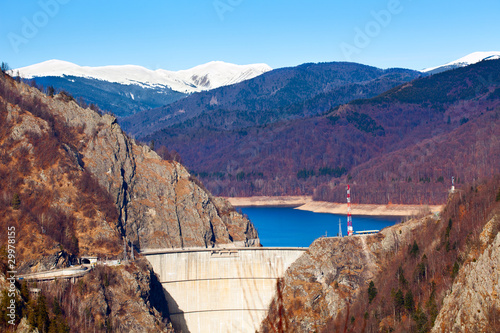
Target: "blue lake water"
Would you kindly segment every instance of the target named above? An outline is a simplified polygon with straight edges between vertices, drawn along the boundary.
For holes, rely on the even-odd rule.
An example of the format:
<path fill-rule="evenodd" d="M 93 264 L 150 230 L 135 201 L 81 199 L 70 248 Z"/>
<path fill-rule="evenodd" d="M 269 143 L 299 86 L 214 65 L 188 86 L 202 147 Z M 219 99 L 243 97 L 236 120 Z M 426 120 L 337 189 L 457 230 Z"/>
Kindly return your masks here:
<path fill-rule="evenodd" d="M 339 228 L 339 217 L 342 224 L 342 234 L 347 236 L 347 216 L 334 214 L 320 213 L 299 210 L 288 207 L 241 207 L 241 211 L 248 216 L 257 229 L 262 245 L 269 247 L 308 247 L 315 239 L 325 235 L 330 236 L 337 236 Z M 380 230 L 385 227 L 393 225 L 402 219 L 398 217 L 362 216 L 352 215 L 352 218 L 354 231 L 369 230 Z"/>

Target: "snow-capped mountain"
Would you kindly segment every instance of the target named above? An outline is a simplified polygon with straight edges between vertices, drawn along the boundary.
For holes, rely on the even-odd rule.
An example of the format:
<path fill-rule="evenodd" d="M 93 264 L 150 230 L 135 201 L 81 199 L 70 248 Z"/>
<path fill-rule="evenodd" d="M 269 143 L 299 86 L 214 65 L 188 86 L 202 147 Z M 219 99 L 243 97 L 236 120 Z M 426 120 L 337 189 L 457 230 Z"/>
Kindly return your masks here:
<path fill-rule="evenodd" d="M 443 65 L 425 69 L 421 71 L 423 72 L 433 74 L 460 67 L 463 67 L 480 62 L 480 61 L 487 60 L 500 59 L 500 51 L 491 51 L 489 52 L 475 52 L 456 60 Z"/>
<path fill-rule="evenodd" d="M 18 71 L 20 76 L 27 79 L 45 77 L 60 77 L 69 76 L 87 78 L 128 85 L 132 84 L 141 86 L 145 88 L 168 88 L 175 91 L 187 94 L 211 89 L 236 83 L 253 78 L 273 69 L 265 64 L 237 65 L 218 61 L 214 61 L 185 70 L 175 71 L 170 71 L 162 69 L 152 70 L 139 66 L 132 65 L 95 67 L 81 66 L 66 61 L 56 60 L 50 60 L 37 64 L 12 70 L 12 74 L 17 75 Z"/>

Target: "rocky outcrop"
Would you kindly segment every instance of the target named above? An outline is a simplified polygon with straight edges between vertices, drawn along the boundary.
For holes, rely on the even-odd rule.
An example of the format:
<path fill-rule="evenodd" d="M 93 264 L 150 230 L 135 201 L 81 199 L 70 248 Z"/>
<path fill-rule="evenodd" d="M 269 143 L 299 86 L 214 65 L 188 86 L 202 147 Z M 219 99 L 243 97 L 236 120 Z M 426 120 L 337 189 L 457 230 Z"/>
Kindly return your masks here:
<path fill-rule="evenodd" d="M 257 238 L 257 234 L 250 222 L 234 211 L 230 205 L 214 198 L 205 190 L 196 183 L 194 179 L 183 166 L 176 162 L 163 160 L 146 146 L 137 145 L 134 141 L 127 138 L 111 116 L 103 116 L 104 121 L 95 135 L 88 143 L 82 153 L 85 165 L 99 181 L 113 196 L 120 212 L 122 233 L 139 249 L 152 248 L 210 247 L 218 244 L 237 244 L 243 246 L 248 245 L 251 240 Z"/>
<path fill-rule="evenodd" d="M 440 312 L 433 327 L 432 332 L 500 332 L 500 234 L 498 233 L 499 217 L 494 217 L 485 227 L 481 235 L 482 244 L 487 246 L 483 253 L 478 258 L 471 261 L 462 268 L 452 286 L 450 292 L 445 298 Z"/>
<path fill-rule="evenodd" d="M 259 245 L 257 233 L 251 222 L 238 213 L 224 200 L 212 197 L 180 163 L 163 160 L 148 147 L 138 144 L 123 132 L 113 115 L 101 115 L 89 109 L 83 109 L 64 95 L 57 95 L 53 98 L 49 98 L 36 89 L 20 84 L 19 89 L 24 98 L 38 98 L 47 105 L 51 112 L 68 126 L 82 132 L 77 147 L 68 147 L 77 165 L 90 172 L 111 195 L 119 212 L 118 229 L 137 250 L 158 248 L 212 247 L 221 244 L 237 246 Z"/>
<path fill-rule="evenodd" d="M 284 278 L 279 282 L 277 292 L 271 304 L 269 313 L 262 324 L 260 332 L 313 332 L 328 331 L 328 322 L 336 319 L 340 313 L 356 302 L 361 293 L 366 293 L 369 282 L 380 272 L 387 254 L 393 252 L 406 245 L 414 230 L 431 221 L 427 219 L 421 219 L 400 224 L 385 229 L 377 234 L 371 235 L 337 238 L 319 238 L 312 243 L 307 252 L 291 265 L 287 271 Z"/>
<path fill-rule="evenodd" d="M 310 246 L 308 251 L 290 266 L 279 286 L 278 293 L 271 306 L 269 315 L 264 322 L 261 332 L 311 332 L 325 326 L 327 318 L 334 316 L 355 298 L 360 289 L 373 274 L 368 263 L 372 254 L 364 255 L 361 236 L 353 238 L 321 238 L 317 240 Z M 347 252 L 353 255 L 346 256 Z"/>
<path fill-rule="evenodd" d="M 97 256 L 102 259 L 123 259 L 124 242 L 129 253 L 131 244 L 137 250 L 156 248 L 235 246 L 250 246 L 259 245 L 257 233 L 251 222 L 235 211 L 227 201 L 213 197 L 180 163 L 162 160 L 154 151 L 137 143 L 122 132 L 114 116 L 104 115 L 79 107 L 71 97 L 62 93 L 50 98 L 37 89 L 18 82 L 0 72 L 0 226 L 3 231 L 13 226 L 16 232 L 16 269 L 20 274 L 66 267 L 84 255 Z M 113 267 L 100 265 L 92 272 L 77 280 L 74 285 L 65 280 L 40 283 L 41 293 L 51 302 L 57 297 L 62 309 L 62 314 L 50 313 L 50 322 L 67 322 L 73 331 L 170 332 L 167 304 L 161 285 L 145 258 L 136 255 L 134 263 Z M 20 315 L 29 320 L 33 302 L 24 295 L 18 308 L 31 307 Z M 0 269 L 7 271 L 7 256 L 0 256 Z M 46 323 L 35 323 L 31 320 L 29 326 L 46 329 Z M 1 232 L 0 244 L 7 244 L 7 232 Z M 5 278 L 0 272 L 0 280 Z M 4 289 L 0 282 L 0 291 Z"/>
<path fill-rule="evenodd" d="M 90 313 L 94 325 L 98 326 L 104 324 L 108 326 L 111 331 L 122 332 L 174 332 L 169 324 L 165 325 L 164 318 L 160 311 L 169 311 L 165 303 L 163 309 L 151 303 L 154 282 L 152 278 L 154 274 L 144 258 L 132 264 L 127 266 L 111 267 L 99 267 L 87 276 L 79 283 L 80 287 L 78 291 L 80 298 L 77 311 L 80 318 L 85 318 L 85 311 Z M 162 292 L 157 290 L 154 292 Z"/>

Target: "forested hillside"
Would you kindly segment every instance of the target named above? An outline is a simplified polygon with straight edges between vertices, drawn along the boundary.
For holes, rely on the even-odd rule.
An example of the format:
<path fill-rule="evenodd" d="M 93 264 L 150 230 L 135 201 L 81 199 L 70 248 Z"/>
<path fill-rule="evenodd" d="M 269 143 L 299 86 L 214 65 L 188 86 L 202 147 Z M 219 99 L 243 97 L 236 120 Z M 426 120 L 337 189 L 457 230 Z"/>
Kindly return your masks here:
<path fill-rule="evenodd" d="M 243 122 L 237 129 L 225 128 L 223 121 L 217 124 L 203 115 L 145 137 L 146 142 L 154 141 L 157 148 L 163 145 L 169 150 L 179 152 L 186 165 L 201 178 L 208 188 L 218 194 L 230 196 L 309 194 L 320 200 L 345 201 L 345 183 L 353 184 L 353 201 L 363 203 L 444 203 L 452 176 L 456 177 L 458 185 L 499 172 L 500 60 L 492 60 L 412 81 L 394 88 L 372 99 L 357 100 L 334 108 L 322 115 L 255 126 L 244 127 Z M 221 112 L 215 119 L 226 119 L 227 114 Z M 192 126 L 209 121 L 213 126 Z M 262 114 L 256 111 L 256 118 Z"/>
<path fill-rule="evenodd" d="M 420 76 L 419 72 L 403 69 L 392 69 L 384 70 L 354 63 L 334 63 L 304 64 L 296 67 L 276 69 L 249 80 L 233 85 L 191 95 L 187 98 L 158 109 L 149 110 L 121 120 L 120 124 L 130 133 L 139 138 L 164 128 L 176 125 L 183 130 L 194 131 L 204 128 L 231 130 L 252 126 L 268 124 L 285 119 L 301 118 L 322 113 L 338 105 L 360 98 L 373 97 L 391 88 Z"/>
<path fill-rule="evenodd" d="M 119 117 L 123 117 L 131 115 L 138 112 L 165 105 L 183 98 L 187 95 L 164 87 L 143 87 L 139 85 L 131 84 L 124 84 L 89 78 L 71 76 L 55 77 L 47 76 L 45 77 L 38 77 L 33 79 L 37 84 L 46 87 L 53 87 L 58 91 L 66 91 L 80 100 L 87 104 L 95 104 L 101 109 L 113 113 Z"/>
<path fill-rule="evenodd" d="M 385 229 L 375 235 L 321 238 L 315 241 L 306 253 L 291 266 L 278 284 L 278 288 L 268 316 L 262 324 L 261 332 L 456 332 L 497 332 L 500 328 L 500 310 L 498 274 L 500 251 L 500 180 L 499 175 L 470 184 L 452 194 L 440 215 L 432 215 L 410 220 Z"/>

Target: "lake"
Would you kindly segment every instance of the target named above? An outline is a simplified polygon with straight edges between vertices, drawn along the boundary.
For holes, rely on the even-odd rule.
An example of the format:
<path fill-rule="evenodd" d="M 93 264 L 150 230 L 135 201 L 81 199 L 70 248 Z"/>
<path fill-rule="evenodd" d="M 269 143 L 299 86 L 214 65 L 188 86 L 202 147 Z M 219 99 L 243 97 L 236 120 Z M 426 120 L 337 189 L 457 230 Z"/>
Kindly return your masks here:
<path fill-rule="evenodd" d="M 336 236 L 339 229 L 339 218 L 341 219 L 342 227 L 342 234 L 347 236 L 347 216 L 334 214 L 320 213 L 298 210 L 291 207 L 240 207 L 241 211 L 248 216 L 257 229 L 262 245 L 269 247 L 308 247 L 315 239 L 325 235 L 330 236 Z M 393 225 L 401 221 L 402 217 L 386 216 L 359 216 L 353 215 L 352 218 L 354 231 L 371 230 L 380 230 L 385 227 Z"/>

